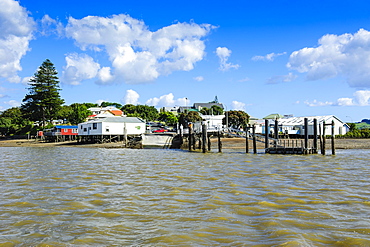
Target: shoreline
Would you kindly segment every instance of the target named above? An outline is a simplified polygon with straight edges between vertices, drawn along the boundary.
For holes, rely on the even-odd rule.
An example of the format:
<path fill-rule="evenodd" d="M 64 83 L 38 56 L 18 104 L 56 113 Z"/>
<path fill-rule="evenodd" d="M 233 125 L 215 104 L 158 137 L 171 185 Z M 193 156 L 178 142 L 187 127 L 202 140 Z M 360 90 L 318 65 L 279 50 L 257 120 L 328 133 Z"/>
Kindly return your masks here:
<path fill-rule="evenodd" d="M 88 148 L 88 147 L 111 148 L 124 148 L 123 143 L 116 143 L 90 144 L 81 144 L 76 141 L 56 142 L 43 142 L 32 139 L 33 140 L 21 139 L 0 139 L 0 147 L 64 147 L 83 147 Z M 335 145 L 336 149 L 370 149 L 370 139 L 335 139 Z M 245 149 L 245 138 L 221 138 L 223 149 Z M 217 148 L 217 138 L 212 138 L 211 141 L 212 148 Z M 257 149 L 264 149 L 264 143 L 257 142 Z M 326 143 L 326 149 L 331 149 L 331 140 L 328 139 Z M 253 148 L 251 140 L 249 140 L 249 148 L 252 149 Z"/>

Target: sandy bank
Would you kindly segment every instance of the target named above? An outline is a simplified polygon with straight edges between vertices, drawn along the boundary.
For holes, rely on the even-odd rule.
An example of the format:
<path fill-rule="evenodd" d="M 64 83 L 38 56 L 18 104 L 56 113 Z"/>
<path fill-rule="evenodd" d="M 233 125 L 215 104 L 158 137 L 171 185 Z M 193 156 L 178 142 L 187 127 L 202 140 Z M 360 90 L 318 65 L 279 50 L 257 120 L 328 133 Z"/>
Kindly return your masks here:
<path fill-rule="evenodd" d="M 0 147 L 52 147 L 56 146 L 69 147 L 90 147 L 113 148 L 120 148 L 124 147 L 122 143 L 115 143 L 93 144 L 80 144 L 75 141 L 65 142 L 41 142 L 33 140 L 21 139 L 9 140 L 11 139 L 0 139 Z M 335 139 L 335 143 L 336 149 L 370 149 L 370 139 Z M 245 148 L 245 138 L 222 138 L 222 144 L 223 148 L 241 149 Z M 217 148 L 217 138 L 211 140 L 212 148 Z M 257 141 L 257 149 L 263 149 L 265 144 Z M 331 141 L 327 139 L 327 149 L 331 149 Z M 253 148 L 251 140 L 249 142 L 249 148 L 252 149 Z"/>

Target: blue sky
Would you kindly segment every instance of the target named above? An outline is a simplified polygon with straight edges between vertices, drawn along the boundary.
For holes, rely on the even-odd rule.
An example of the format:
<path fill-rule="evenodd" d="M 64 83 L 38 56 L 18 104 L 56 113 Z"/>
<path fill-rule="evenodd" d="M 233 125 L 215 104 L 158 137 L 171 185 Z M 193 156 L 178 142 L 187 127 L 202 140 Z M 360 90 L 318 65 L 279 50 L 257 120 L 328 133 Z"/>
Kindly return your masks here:
<path fill-rule="evenodd" d="M 0 110 L 20 105 L 27 91 L 27 82 L 44 60 L 48 58 L 53 62 L 59 74 L 62 97 L 67 104 L 88 102 L 97 103 L 103 101 L 153 105 L 157 107 L 187 105 L 195 103 L 212 101 L 216 95 L 228 110 L 243 110 L 252 116 L 260 118 L 272 113 L 289 114 L 296 116 L 336 115 L 344 121 L 353 122 L 370 117 L 370 7 L 370 1 L 223 1 L 92 1 L 0 0 Z"/>

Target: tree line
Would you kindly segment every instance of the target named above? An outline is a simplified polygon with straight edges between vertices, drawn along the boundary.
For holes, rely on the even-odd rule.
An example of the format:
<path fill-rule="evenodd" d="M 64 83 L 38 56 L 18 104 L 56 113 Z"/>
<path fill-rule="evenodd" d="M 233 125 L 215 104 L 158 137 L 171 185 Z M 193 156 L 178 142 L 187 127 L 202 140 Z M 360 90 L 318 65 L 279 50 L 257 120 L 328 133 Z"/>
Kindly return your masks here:
<path fill-rule="evenodd" d="M 60 97 L 60 91 L 58 74 L 52 62 L 47 58 L 38 69 L 30 80 L 29 84 L 28 92 L 25 96 L 20 107 L 13 107 L 0 113 L 0 136 L 35 134 L 40 130 L 53 127 L 53 120 L 63 120 L 64 124 L 76 125 L 79 123 L 85 122 L 87 117 L 93 113 L 87 109 L 94 107 L 99 107 L 114 106 L 122 111 L 129 117 L 138 117 L 147 121 L 158 121 L 163 122 L 167 125 L 172 126 L 178 123 L 187 126 L 188 123 L 202 121 L 201 115 L 196 111 L 190 111 L 182 113 L 176 116 L 171 112 L 167 112 L 162 109 L 158 110 L 153 106 L 128 104 L 124 105 L 114 102 L 102 102 L 100 105 L 92 103 L 74 103 L 70 105 L 64 105 L 65 101 Z M 246 126 L 249 121 L 249 115 L 243 111 L 228 111 L 228 121 L 229 125 L 237 128 Z M 222 108 L 214 104 L 211 108 L 203 108 L 199 113 L 207 115 L 221 115 L 224 113 Z M 226 124 L 225 118 L 222 124 Z"/>

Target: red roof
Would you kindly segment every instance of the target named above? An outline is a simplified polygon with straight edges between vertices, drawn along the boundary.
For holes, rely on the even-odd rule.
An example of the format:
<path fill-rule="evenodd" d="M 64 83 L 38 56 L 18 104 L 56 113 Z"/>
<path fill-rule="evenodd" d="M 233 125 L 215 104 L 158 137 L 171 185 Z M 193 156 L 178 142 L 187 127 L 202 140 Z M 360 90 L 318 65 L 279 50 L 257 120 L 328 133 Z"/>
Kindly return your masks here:
<path fill-rule="evenodd" d="M 113 115 L 117 116 L 121 116 L 123 112 L 120 110 L 109 110 L 109 113 L 110 111 Z"/>

